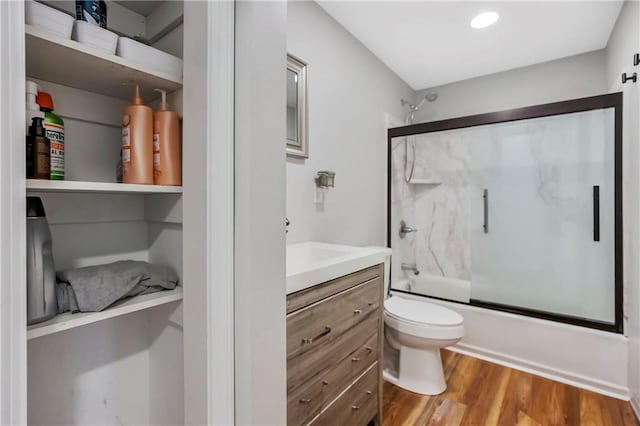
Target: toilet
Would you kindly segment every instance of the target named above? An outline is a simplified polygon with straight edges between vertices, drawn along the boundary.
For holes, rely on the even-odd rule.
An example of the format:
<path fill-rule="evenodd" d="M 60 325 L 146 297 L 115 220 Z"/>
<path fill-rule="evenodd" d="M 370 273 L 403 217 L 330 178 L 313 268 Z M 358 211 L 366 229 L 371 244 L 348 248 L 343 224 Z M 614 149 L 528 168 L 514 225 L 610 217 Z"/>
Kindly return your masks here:
<path fill-rule="evenodd" d="M 445 391 L 447 387 L 443 371 L 440 349 L 457 343 L 464 335 L 463 317 L 453 310 L 425 301 L 417 300 L 398 294 L 393 294 L 384 301 L 385 345 L 389 345 L 399 356 L 389 356 L 385 361 L 384 379 L 402 388 L 419 394 L 430 395 L 436 395 Z M 390 368 L 385 368 L 390 363 L 395 364 Z M 393 351 L 385 350 L 385 358 L 388 353 Z"/>

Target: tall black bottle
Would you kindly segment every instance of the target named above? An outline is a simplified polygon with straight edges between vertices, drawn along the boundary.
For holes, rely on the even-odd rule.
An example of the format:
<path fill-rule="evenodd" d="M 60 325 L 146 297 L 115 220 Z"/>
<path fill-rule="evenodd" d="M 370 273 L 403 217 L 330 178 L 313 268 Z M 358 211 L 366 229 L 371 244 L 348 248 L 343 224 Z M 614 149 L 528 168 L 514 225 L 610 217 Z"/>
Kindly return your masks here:
<path fill-rule="evenodd" d="M 26 139 L 26 177 L 32 179 L 50 179 L 50 141 L 45 135 L 45 130 L 43 124 L 43 118 L 39 117 L 34 117 L 29 128 L 29 134 Z"/>

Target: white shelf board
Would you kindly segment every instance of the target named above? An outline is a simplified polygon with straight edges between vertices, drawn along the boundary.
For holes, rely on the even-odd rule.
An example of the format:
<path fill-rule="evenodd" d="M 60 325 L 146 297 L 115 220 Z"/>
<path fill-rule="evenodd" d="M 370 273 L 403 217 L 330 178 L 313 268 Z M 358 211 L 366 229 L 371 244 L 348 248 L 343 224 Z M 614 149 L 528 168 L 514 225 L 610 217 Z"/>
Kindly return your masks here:
<path fill-rule="evenodd" d="M 435 186 L 440 185 L 443 183 L 441 181 L 437 181 L 429 179 L 410 179 L 408 183 L 411 185 L 428 185 Z"/>
<path fill-rule="evenodd" d="M 182 193 L 182 186 L 143 185 L 137 184 L 112 183 L 106 182 L 89 182 L 79 181 L 27 179 L 26 184 L 27 191 L 34 192 L 86 193 L 132 193 L 145 194 Z"/>
<path fill-rule="evenodd" d="M 39 79 L 122 99 L 131 100 L 133 96 L 133 89 L 121 83 L 134 81 L 140 84 L 141 94 L 146 103 L 157 98 L 159 93 L 153 91 L 154 88 L 162 89 L 170 92 L 182 87 L 182 77 L 151 69 L 142 64 L 137 63 L 69 39 L 65 39 L 34 26 L 26 25 L 26 73 L 28 77 Z"/>
<path fill-rule="evenodd" d="M 169 291 L 162 291 L 146 295 L 137 296 L 118 302 L 111 307 L 101 312 L 83 313 L 70 313 L 60 314 L 48 321 L 28 326 L 27 331 L 27 338 L 28 340 L 63 331 L 123 315 L 161 305 L 176 301 L 182 300 L 183 296 L 182 286 Z"/>

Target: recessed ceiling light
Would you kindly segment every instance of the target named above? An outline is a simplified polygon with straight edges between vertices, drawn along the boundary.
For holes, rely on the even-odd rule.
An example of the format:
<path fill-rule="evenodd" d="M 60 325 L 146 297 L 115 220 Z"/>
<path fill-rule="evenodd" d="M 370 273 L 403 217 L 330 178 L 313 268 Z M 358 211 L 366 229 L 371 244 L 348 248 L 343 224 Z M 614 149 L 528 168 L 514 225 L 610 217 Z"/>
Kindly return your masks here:
<path fill-rule="evenodd" d="M 478 15 L 471 20 L 470 24 L 472 28 L 477 29 L 485 28 L 492 25 L 498 21 L 499 17 L 498 13 L 494 12 L 485 12 Z"/>

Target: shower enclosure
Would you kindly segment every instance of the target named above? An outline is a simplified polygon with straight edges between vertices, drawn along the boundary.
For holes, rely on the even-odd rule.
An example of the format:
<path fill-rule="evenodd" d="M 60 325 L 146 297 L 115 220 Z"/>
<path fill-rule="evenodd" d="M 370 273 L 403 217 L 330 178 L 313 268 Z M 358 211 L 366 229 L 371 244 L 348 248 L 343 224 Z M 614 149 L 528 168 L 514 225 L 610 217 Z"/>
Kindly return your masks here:
<path fill-rule="evenodd" d="M 617 93 L 505 111 L 394 128 L 389 130 L 388 211 L 388 242 L 394 253 L 392 268 L 392 286 L 394 290 L 617 332 L 622 332 L 622 139 L 622 95 Z"/>

